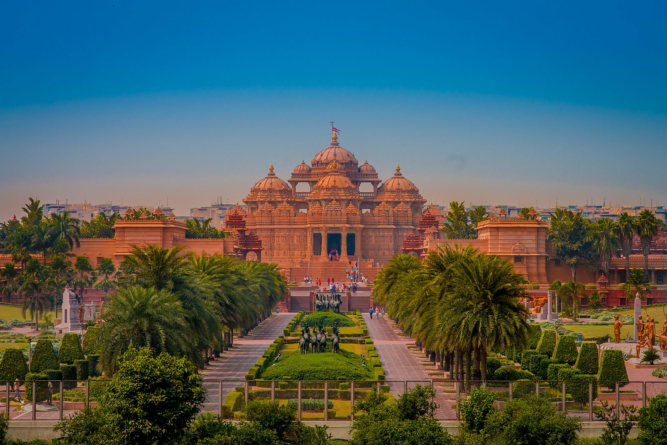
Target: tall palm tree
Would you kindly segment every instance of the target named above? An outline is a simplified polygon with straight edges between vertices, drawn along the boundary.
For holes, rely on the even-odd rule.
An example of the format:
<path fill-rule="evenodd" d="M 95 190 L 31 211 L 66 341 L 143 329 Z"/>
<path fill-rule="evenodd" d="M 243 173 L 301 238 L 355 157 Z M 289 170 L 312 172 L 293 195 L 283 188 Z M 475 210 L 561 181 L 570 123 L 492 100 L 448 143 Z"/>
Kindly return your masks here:
<path fill-rule="evenodd" d="M 59 255 L 52 258 L 50 265 L 50 273 L 49 284 L 53 289 L 55 294 L 53 303 L 55 315 L 55 318 L 58 318 L 58 304 L 61 300 L 65 287 L 72 283 L 73 270 L 70 262 L 63 257 Z"/>
<path fill-rule="evenodd" d="M 616 224 L 616 229 L 622 253 L 626 260 L 625 271 L 625 277 L 626 283 L 630 275 L 630 266 L 629 257 L 632 252 L 632 246 L 634 235 L 634 218 L 630 216 L 626 211 L 620 214 Z"/>
<path fill-rule="evenodd" d="M 573 281 L 576 281 L 577 275 L 577 269 L 579 265 L 590 260 L 594 252 L 592 238 L 589 233 L 591 223 L 589 219 L 583 217 L 581 212 L 574 213 L 568 210 L 556 208 L 554 213 L 551 214 L 551 222 L 548 235 L 550 241 L 553 249 L 553 254 L 550 260 L 555 261 L 559 261 L 570 266 Z"/>
<path fill-rule="evenodd" d="M 464 200 L 460 203 L 456 201 L 452 201 L 449 205 L 450 208 L 445 217 L 445 224 L 443 225 L 442 232 L 444 232 L 447 238 L 452 239 L 465 239 L 469 238 L 468 216 L 469 216 L 465 209 Z"/>
<path fill-rule="evenodd" d="M 641 241 L 642 253 L 644 256 L 645 267 L 644 268 L 645 281 L 649 282 L 648 263 L 648 258 L 650 251 L 650 245 L 653 238 L 657 235 L 660 222 L 655 216 L 651 210 L 645 209 L 635 218 L 635 231 Z"/>
<path fill-rule="evenodd" d="M 639 269 L 632 269 L 626 282 L 619 286 L 620 289 L 624 290 L 628 301 L 632 301 L 634 297 L 638 294 L 641 299 L 645 299 L 651 292 L 652 288 L 651 284 L 647 282 L 643 271 Z"/>
<path fill-rule="evenodd" d="M 115 234 L 115 229 L 113 229 L 116 220 L 120 218 L 120 214 L 118 212 L 114 212 L 110 217 L 105 214 L 105 212 L 101 212 L 89 222 L 83 220 L 81 227 L 80 236 L 83 238 L 114 238 Z"/>
<path fill-rule="evenodd" d="M 30 202 L 26 204 L 22 209 L 26 215 L 21 218 L 21 222 L 27 226 L 34 226 L 39 225 L 42 220 L 43 216 L 43 210 L 45 206 L 41 204 L 40 200 L 34 200 L 33 198 L 29 198 Z"/>
<path fill-rule="evenodd" d="M 117 286 L 117 282 L 110 278 L 115 272 L 116 268 L 113 262 L 110 258 L 103 258 L 98 267 L 97 272 L 102 278 L 101 280 L 94 283 L 94 287 L 97 289 L 102 289 L 104 293 L 104 300 L 106 303 L 109 290 L 114 290 Z"/>
<path fill-rule="evenodd" d="M 24 319 L 28 310 L 31 317 L 35 322 L 35 331 L 39 330 L 38 320 L 42 315 L 45 309 L 47 302 L 51 299 L 52 295 L 47 283 L 49 272 L 47 268 L 40 266 L 38 259 L 31 259 L 26 266 L 25 270 L 19 281 L 19 292 L 23 299 L 22 314 Z"/>
<path fill-rule="evenodd" d="M 571 279 L 569 282 L 563 283 L 558 290 L 558 294 L 560 297 L 563 303 L 567 303 L 571 301 L 573 310 L 573 321 L 576 321 L 576 316 L 577 310 L 581 305 L 581 300 L 585 294 L 585 287 L 582 283 L 578 283 Z"/>
<path fill-rule="evenodd" d="M 618 230 L 614 221 L 608 218 L 600 218 L 591 225 L 591 235 L 593 239 L 593 243 L 598 253 L 600 265 L 607 278 L 609 277 L 609 273 L 612 257 L 618 246 L 619 240 L 617 235 Z"/>
<path fill-rule="evenodd" d="M 94 284 L 95 280 L 94 276 L 88 275 L 95 270 L 94 269 L 87 256 L 77 256 L 75 261 L 74 270 L 79 273 L 79 277 L 75 279 L 73 283 L 75 288 L 78 290 L 78 297 L 82 300 L 86 290 Z"/>
<path fill-rule="evenodd" d="M 4 278 L 4 283 L 2 286 L 2 292 L 7 295 L 7 302 L 10 302 L 11 294 L 17 292 L 18 288 L 16 280 L 19 275 L 19 271 L 16 269 L 15 264 L 10 262 L 4 265 L 0 270 L 0 277 Z"/>
<path fill-rule="evenodd" d="M 100 364 L 109 376 L 115 372 L 118 358 L 129 348 L 149 347 L 158 353 L 163 352 L 178 356 L 184 355 L 197 362 L 199 353 L 192 340 L 192 333 L 185 318 L 185 313 L 177 296 L 165 289 L 159 291 L 153 288 L 133 287 L 121 289 L 117 292 L 107 308 L 101 333 Z"/>
<path fill-rule="evenodd" d="M 70 216 L 72 214 L 68 211 L 64 211 L 62 215 L 52 214 L 51 219 L 51 226 L 50 234 L 55 238 L 64 239 L 68 244 L 71 250 L 75 244 L 77 248 L 80 247 L 79 235 L 80 236 L 79 220 Z"/>
<path fill-rule="evenodd" d="M 402 276 L 423 267 L 419 259 L 414 256 L 404 254 L 395 256 L 388 262 L 386 266 L 381 269 L 376 279 L 373 289 L 373 299 L 380 304 L 387 304 L 389 295 L 393 292 L 394 287 L 401 281 Z"/>

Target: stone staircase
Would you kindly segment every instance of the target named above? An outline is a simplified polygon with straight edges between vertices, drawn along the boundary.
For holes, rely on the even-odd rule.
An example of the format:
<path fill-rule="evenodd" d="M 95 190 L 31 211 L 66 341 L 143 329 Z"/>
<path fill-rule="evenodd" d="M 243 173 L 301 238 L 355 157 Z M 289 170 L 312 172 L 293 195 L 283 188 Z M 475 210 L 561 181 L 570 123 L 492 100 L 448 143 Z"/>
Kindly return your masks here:
<path fill-rule="evenodd" d="M 319 278 L 324 284 L 328 278 L 332 278 L 338 283 L 349 282 L 349 274 L 346 275 L 345 270 L 350 268 L 350 263 L 347 261 L 355 262 L 356 258 L 351 257 L 347 260 L 333 261 L 324 260 L 320 258 L 313 259 L 309 266 L 308 262 L 302 262 L 299 266 L 290 268 L 290 276 L 288 278 L 297 283 L 302 282 L 304 277 L 308 276 L 312 277 L 314 283 Z M 362 275 L 367 277 L 369 281 L 374 281 L 381 268 L 374 267 L 367 261 L 362 261 L 359 265 L 359 270 Z"/>

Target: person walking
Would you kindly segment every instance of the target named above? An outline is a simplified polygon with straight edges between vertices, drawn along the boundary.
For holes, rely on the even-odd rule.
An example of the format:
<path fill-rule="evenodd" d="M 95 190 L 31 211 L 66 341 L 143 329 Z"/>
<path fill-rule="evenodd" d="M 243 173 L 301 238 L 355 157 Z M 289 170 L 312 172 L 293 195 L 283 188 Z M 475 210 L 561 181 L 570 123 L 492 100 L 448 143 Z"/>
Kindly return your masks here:
<path fill-rule="evenodd" d="M 14 399 L 20 402 L 20 388 L 21 384 L 19 376 L 17 376 L 15 381 L 14 384 L 14 388 L 15 390 L 14 395 Z"/>
<path fill-rule="evenodd" d="M 376 319 L 379 319 L 379 309 L 376 307 L 375 311 Z"/>
<path fill-rule="evenodd" d="M 382 308 L 381 311 L 382 318 L 384 318 L 385 312 L 384 308 Z"/>
<path fill-rule="evenodd" d="M 48 395 L 47 404 L 50 405 L 52 404 L 53 388 L 53 384 L 50 380 L 48 383 Z"/>
<path fill-rule="evenodd" d="M 370 318 L 372 321 L 373 315 L 373 308 L 371 308 L 373 307 L 369 308 L 369 312 Z"/>

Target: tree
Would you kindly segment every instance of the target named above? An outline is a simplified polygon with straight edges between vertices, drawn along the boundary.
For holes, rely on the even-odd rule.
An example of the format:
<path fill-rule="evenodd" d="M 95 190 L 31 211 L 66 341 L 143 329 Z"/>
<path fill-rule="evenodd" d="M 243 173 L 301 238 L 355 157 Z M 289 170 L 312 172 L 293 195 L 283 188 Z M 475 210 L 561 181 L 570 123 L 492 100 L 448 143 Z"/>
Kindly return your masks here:
<path fill-rule="evenodd" d="M 40 224 L 42 220 L 43 216 L 43 210 L 45 206 L 41 204 L 40 200 L 36 200 L 31 197 L 29 199 L 30 202 L 26 204 L 22 209 L 26 215 L 21 218 L 21 222 L 26 226 L 35 226 Z"/>
<path fill-rule="evenodd" d="M 450 208 L 445 217 L 445 223 L 442 229 L 448 239 L 465 239 L 469 238 L 468 215 L 464 207 L 465 200 L 460 203 L 453 201 L 449 203 Z"/>
<path fill-rule="evenodd" d="M 82 299 L 85 292 L 87 288 L 91 287 L 95 281 L 94 277 L 87 275 L 95 270 L 94 269 L 87 256 L 77 256 L 75 261 L 74 268 L 79 274 L 79 277 L 74 281 L 74 285 L 77 290 L 78 288 L 78 296 Z"/>
<path fill-rule="evenodd" d="M 593 243 L 594 247 L 597 252 L 598 259 L 601 268 L 605 274 L 606 277 L 609 277 L 609 271 L 613 254 L 616 252 L 619 242 L 618 235 L 617 237 L 618 230 L 614 221 L 608 218 L 601 218 L 592 223 L 590 233 L 593 239 Z"/>
<path fill-rule="evenodd" d="M 70 216 L 72 212 L 64 211 L 62 215 L 54 214 L 51 215 L 51 226 L 50 235 L 56 238 L 65 240 L 71 249 L 75 246 L 80 247 L 79 237 L 80 235 L 79 220 Z"/>
<path fill-rule="evenodd" d="M 644 258 L 645 265 L 644 269 L 645 281 L 649 282 L 648 263 L 648 258 L 650 251 L 650 245 L 653 238 L 658 233 L 658 229 L 660 225 L 660 221 L 655 216 L 651 210 L 646 209 L 641 211 L 635 220 L 635 232 L 640 239 L 642 251 Z"/>
<path fill-rule="evenodd" d="M 640 269 L 631 269 L 626 281 L 626 283 L 619 284 L 619 289 L 624 290 L 626 297 L 629 301 L 633 300 L 638 293 L 639 295 L 640 299 L 645 299 L 647 295 L 651 293 L 652 286 L 646 279 L 645 273 Z"/>
<path fill-rule="evenodd" d="M 35 323 L 35 331 L 39 330 L 39 319 L 42 315 L 45 309 L 45 305 L 51 297 L 47 283 L 49 270 L 39 264 L 38 260 L 34 258 L 28 262 L 25 271 L 19 281 L 19 287 L 18 291 L 23 298 L 22 314 L 24 318 L 28 310 Z"/>
<path fill-rule="evenodd" d="M 186 355 L 196 363 L 200 361 L 197 356 L 198 352 L 194 346 L 191 331 L 185 319 L 185 314 L 177 296 L 165 289 L 159 291 L 153 288 L 132 287 L 119 289 L 108 306 L 100 335 L 101 343 L 100 351 L 102 368 L 109 374 L 113 374 L 116 370 L 118 358 L 130 348 L 148 347 L 159 353 L 165 352 L 178 356 Z"/>
<path fill-rule="evenodd" d="M 210 225 L 212 218 L 205 219 L 202 224 L 198 218 L 194 218 L 186 220 L 186 238 L 225 238 L 225 232 L 214 227 Z"/>
<path fill-rule="evenodd" d="M 561 262 L 570 266 L 573 280 L 576 281 L 576 274 L 578 265 L 592 259 L 594 249 L 589 232 L 591 222 L 587 219 L 582 217 L 581 211 L 575 214 L 568 210 L 556 208 L 554 213 L 552 213 L 551 225 L 549 229 L 548 238 L 551 242 L 553 250 L 553 254 L 550 260 Z"/>
<path fill-rule="evenodd" d="M 110 258 L 103 258 L 100 263 L 97 269 L 97 274 L 103 278 L 101 280 L 94 283 L 94 287 L 97 289 L 103 289 L 105 296 L 103 301 L 107 301 L 108 292 L 116 288 L 117 287 L 117 283 L 114 279 L 110 278 L 116 270 L 115 266 L 113 262 Z"/>
<path fill-rule="evenodd" d="M 585 293 L 585 286 L 572 280 L 561 284 L 557 279 L 552 285 L 558 293 L 558 295 L 561 299 L 562 304 L 571 304 L 573 309 L 573 320 L 576 320 L 576 309 L 581 307 L 581 300 Z"/>
<path fill-rule="evenodd" d="M 632 246 L 634 235 L 634 219 L 626 211 L 620 214 L 616 224 L 617 235 L 623 256 L 625 256 L 626 262 L 625 270 L 626 272 L 625 277 L 627 282 L 630 272 L 630 268 L 629 257 L 632 252 Z"/>
<path fill-rule="evenodd" d="M 471 238 L 477 238 L 477 225 L 481 222 L 487 219 L 487 209 L 483 206 L 477 206 L 470 209 L 468 213 L 470 220 L 471 224 L 470 231 Z"/>
<path fill-rule="evenodd" d="M 115 234 L 114 224 L 120 217 L 120 213 L 115 212 L 109 217 L 103 212 L 101 212 L 89 222 L 83 221 L 81 225 L 80 236 L 83 238 L 114 238 Z"/>
<path fill-rule="evenodd" d="M 4 284 L 2 284 L 2 292 L 6 294 L 8 303 L 10 300 L 11 294 L 18 291 L 18 286 L 16 282 L 19 272 L 16 268 L 14 263 L 6 263 L 0 270 L 0 275 L 4 280 Z"/>

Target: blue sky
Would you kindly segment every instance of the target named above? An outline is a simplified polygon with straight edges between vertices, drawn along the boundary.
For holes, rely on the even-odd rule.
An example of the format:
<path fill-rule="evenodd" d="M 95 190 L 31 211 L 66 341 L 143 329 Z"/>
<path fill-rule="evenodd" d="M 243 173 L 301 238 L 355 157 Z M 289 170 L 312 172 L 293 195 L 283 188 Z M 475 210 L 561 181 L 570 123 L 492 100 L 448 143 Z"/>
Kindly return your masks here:
<path fill-rule="evenodd" d="M 295 165 L 328 145 L 330 119 L 342 130 L 340 144 L 376 166 L 382 179 L 390 177 L 397 162 L 429 201 L 442 203 L 454 199 L 477 203 L 537 204 L 603 202 L 638 204 L 641 199 L 667 203 L 663 164 L 667 143 L 667 5 L 663 2 L 453 2 L 176 2 L 14 2 L 4 5 L 0 20 L 0 219 L 10 218 L 31 195 L 42 199 L 156 205 L 168 201 L 182 214 L 221 195 L 230 202 L 240 201 L 273 162 L 280 177 L 287 179 Z"/>

